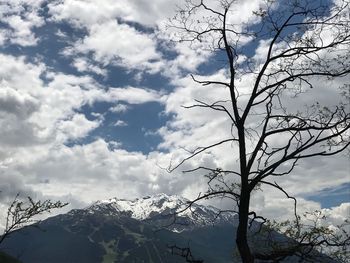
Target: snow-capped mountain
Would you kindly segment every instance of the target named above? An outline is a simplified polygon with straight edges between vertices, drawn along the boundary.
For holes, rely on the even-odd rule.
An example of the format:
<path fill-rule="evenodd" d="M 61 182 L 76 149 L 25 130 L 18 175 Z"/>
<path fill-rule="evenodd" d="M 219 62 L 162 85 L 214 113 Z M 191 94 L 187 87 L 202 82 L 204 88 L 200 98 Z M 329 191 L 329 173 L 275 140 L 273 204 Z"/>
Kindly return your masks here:
<path fill-rule="evenodd" d="M 127 213 L 133 218 L 139 220 L 145 220 L 151 218 L 155 214 L 163 214 L 169 212 L 173 212 L 180 209 L 185 207 L 189 200 L 179 196 L 173 195 L 174 196 L 169 196 L 165 194 L 159 194 L 152 196 L 148 196 L 141 198 L 137 198 L 132 200 L 113 198 L 105 200 L 98 201 L 91 205 L 88 209 L 99 211 L 103 211 L 112 213 L 118 212 Z M 189 214 L 187 210 L 183 213 Z"/>
<path fill-rule="evenodd" d="M 107 200 L 98 201 L 83 209 L 75 209 L 67 213 L 50 218 L 38 223 L 38 228 L 26 227 L 18 233 L 14 233 L 0 249 L 16 258 L 19 254 L 24 263 L 46 262 L 51 263 L 73 262 L 80 263 L 145 262 L 166 263 L 186 262 L 185 258 L 171 253 L 168 246 L 175 244 L 180 247 L 187 247 L 190 241 L 192 251 L 196 258 L 202 259 L 206 262 L 226 263 L 231 261 L 232 253 L 234 246 L 234 234 L 236 230 L 234 225 L 235 219 L 234 215 L 220 214 L 218 209 L 208 206 L 193 204 L 190 210 L 185 210 L 179 214 L 174 214 L 188 206 L 190 200 L 177 196 L 168 196 L 163 194 L 131 200 L 114 198 Z M 41 229 L 45 231 L 36 230 Z"/>
<path fill-rule="evenodd" d="M 235 234 L 237 230 L 237 220 L 235 215 L 230 213 L 220 213 L 219 209 L 209 206 L 193 204 L 191 209 L 184 210 L 189 204 L 189 200 L 178 196 L 168 196 L 164 194 L 130 200 L 114 198 L 96 202 L 84 209 L 75 209 L 66 214 L 58 215 L 36 223 L 34 228 L 29 226 L 15 232 L 4 243 L 0 244 L 0 250 L 22 262 L 29 263 L 36 263 L 40 262 L 53 263 L 71 262 L 80 263 L 122 263 L 137 262 L 172 263 L 187 262 L 185 258 L 171 252 L 168 246 L 175 245 L 181 248 L 190 247 L 194 258 L 210 262 L 220 263 L 237 262 L 237 255 L 232 253 L 235 249 Z M 337 263 L 317 252 L 311 256 L 318 259 L 310 262 Z M 264 240 L 262 237 L 254 248 L 263 251 L 269 251 L 269 247 L 264 246 Z M 299 261 L 294 257 L 288 257 L 282 263 L 290 263 Z M 276 233 L 271 237 L 281 241 L 284 237 Z M 175 213 L 183 210 L 182 214 Z"/>
<path fill-rule="evenodd" d="M 141 198 L 137 198 L 133 200 L 120 199 L 116 198 L 98 201 L 87 208 L 90 213 L 103 213 L 111 216 L 120 214 L 127 215 L 137 220 L 154 222 L 157 221 L 159 226 L 163 225 L 174 231 L 181 231 L 190 227 L 213 224 L 215 225 L 224 223 L 235 224 L 236 220 L 236 216 L 231 213 L 224 213 L 218 209 L 212 206 L 207 206 L 194 203 L 192 204 L 188 199 L 175 195 L 169 196 L 165 194 L 158 194 L 153 196 L 148 196 Z"/>

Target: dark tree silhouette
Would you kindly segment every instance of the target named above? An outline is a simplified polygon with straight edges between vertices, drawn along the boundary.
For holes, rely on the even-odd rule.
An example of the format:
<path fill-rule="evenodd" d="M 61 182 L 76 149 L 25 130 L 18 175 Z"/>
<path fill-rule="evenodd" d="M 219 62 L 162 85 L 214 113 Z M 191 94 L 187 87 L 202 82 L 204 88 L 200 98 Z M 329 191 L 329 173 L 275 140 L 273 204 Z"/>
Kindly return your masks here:
<path fill-rule="evenodd" d="M 205 262 L 202 260 L 194 259 L 194 258 L 191 251 L 190 247 L 180 247 L 176 245 L 168 245 L 168 247 L 170 250 L 171 254 L 176 255 L 177 255 L 184 258 L 187 261 L 185 262 L 196 263 L 201 263 Z"/>
<path fill-rule="evenodd" d="M 226 170 L 216 167 L 199 167 L 183 172 L 190 172 L 203 170 L 208 178 L 208 192 L 199 195 L 195 201 L 217 197 L 232 198 L 237 205 L 238 223 L 236 243 L 241 258 L 244 263 L 250 263 L 258 259 L 274 260 L 274 255 L 262 255 L 254 252 L 248 243 L 248 233 L 249 223 L 253 220 L 267 220 L 250 210 L 251 193 L 256 190 L 270 187 L 281 191 L 289 198 L 296 200 L 271 178 L 289 175 L 300 161 L 314 157 L 325 157 L 341 153 L 349 147 L 350 116 L 349 107 L 350 37 L 350 20 L 349 1 L 345 0 L 330 1 L 322 0 L 288 0 L 276 1 L 266 0 L 259 10 L 254 13 L 259 23 L 252 25 L 246 24 L 237 25 L 232 22 L 232 16 L 240 14 L 232 9 L 240 7 L 234 1 L 224 0 L 219 1 L 187 0 L 184 7 L 178 10 L 177 15 L 170 21 L 169 28 L 175 31 L 174 41 L 186 42 L 190 45 L 200 42 L 202 47 L 214 52 L 220 58 L 224 57 L 223 65 L 227 78 L 222 80 L 204 79 L 192 75 L 193 81 L 204 86 L 220 86 L 229 90 L 226 100 L 209 103 L 199 100 L 185 108 L 207 108 L 224 113 L 231 124 L 231 137 L 225 138 L 210 145 L 199 146 L 179 163 L 168 168 L 171 172 L 187 161 L 204 152 L 228 143 L 232 143 L 232 160 L 239 158 L 237 170 Z M 307 90 L 320 88 L 321 83 L 328 83 L 329 88 L 339 88 L 343 98 L 334 106 L 327 106 L 316 102 L 303 109 L 292 107 L 293 99 L 302 97 Z M 250 41 L 250 45 L 256 47 L 264 41 L 267 53 L 259 60 L 246 52 L 244 41 Z M 241 90 L 239 79 L 243 78 L 252 80 L 249 90 Z"/>
<path fill-rule="evenodd" d="M 56 209 L 62 208 L 68 204 L 60 201 L 53 202 L 50 200 L 40 201 L 34 201 L 31 197 L 27 197 L 27 200 L 21 200 L 18 193 L 7 210 L 7 214 L 5 223 L 5 227 L 1 236 L 0 237 L 0 244 L 7 238 L 10 236 L 12 232 L 19 230 L 23 227 L 29 224 L 34 224 L 32 223 L 38 222 L 35 217 L 42 214 L 51 212 L 51 210 Z"/>

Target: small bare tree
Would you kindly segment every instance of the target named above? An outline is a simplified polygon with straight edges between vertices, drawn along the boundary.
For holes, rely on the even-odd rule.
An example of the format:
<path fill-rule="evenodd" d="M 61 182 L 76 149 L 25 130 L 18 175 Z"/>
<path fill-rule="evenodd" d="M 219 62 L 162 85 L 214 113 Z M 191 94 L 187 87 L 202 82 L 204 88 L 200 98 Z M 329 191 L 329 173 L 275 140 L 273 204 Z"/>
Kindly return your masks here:
<path fill-rule="evenodd" d="M 57 209 L 62 208 L 68 204 L 60 201 L 53 202 L 50 200 L 40 201 L 34 201 L 31 197 L 27 197 L 27 200 L 21 200 L 18 193 L 15 198 L 10 205 L 8 209 L 6 218 L 5 227 L 1 236 L 0 237 L 0 244 L 14 232 L 29 224 L 34 224 L 32 223 L 39 222 L 34 218 L 37 216 L 46 213 L 50 213 L 52 209 Z"/>
<path fill-rule="evenodd" d="M 263 260 L 269 260 L 275 262 L 280 262 L 289 257 L 293 257 L 300 262 L 330 262 L 347 263 L 350 256 L 350 252 L 349 248 L 350 244 L 349 221 L 347 220 L 340 225 L 331 227 L 327 226 L 327 216 L 323 215 L 321 211 L 315 211 L 312 213 L 306 212 L 302 217 L 298 216 L 293 220 L 287 220 L 282 222 L 272 221 L 267 221 L 265 227 L 257 233 L 255 242 L 260 244 L 265 244 L 265 251 L 261 250 L 255 254 L 256 258 Z M 276 232 L 282 234 L 283 238 L 276 239 L 272 237 Z"/>
<path fill-rule="evenodd" d="M 236 241 L 241 260 L 245 263 L 251 263 L 258 259 L 274 260 L 274 255 L 258 254 L 253 251 L 248 242 L 249 221 L 257 219 L 267 220 L 249 209 L 252 192 L 265 187 L 272 187 L 282 192 L 289 198 L 296 200 L 271 178 L 285 176 L 292 173 L 298 162 L 315 157 L 327 157 L 343 152 L 349 145 L 350 116 L 349 107 L 350 39 L 350 21 L 349 0 L 326 1 L 322 0 L 284 0 L 278 1 L 264 0 L 255 14 L 258 24 L 235 24 L 233 17 L 239 15 L 237 1 L 222 0 L 218 1 L 186 0 L 185 5 L 170 22 L 169 26 L 176 32 L 175 41 L 186 42 L 190 45 L 197 43 L 221 58 L 225 57 L 223 65 L 227 78 L 220 81 L 192 76 L 195 82 L 204 86 L 221 86 L 228 90 L 227 98 L 213 103 L 197 100 L 196 104 L 184 107 L 189 108 L 207 108 L 224 113 L 231 125 L 230 137 L 206 146 L 198 146 L 176 166 L 169 167 L 169 171 L 173 171 L 187 161 L 204 152 L 228 143 L 232 144 L 232 161 L 238 156 L 238 170 L 226 170 L 216 167 L 197 167 L 184 172 L 205 171 L 209 181 L 208 192 L 199 195 L 195 201 L 208 198 L 219 197 L 230 197 L 237 203 L 238 225 Z M 323 105 L 317 102 L 305 106 L 304 110 L 292 107 L 293 99 L 302 97 L 307 90 L 320 88 L 324 83 L 342 93 L 342 98 L 335 106 Z M 252 46 L 265 45 L 265 54 L 259 58 L 245 51 L 247 42 Z M 250 80 L 250 88 L 243 91 L 239 81 L 244 78 Z"/>
<path fill-rule="evenodd" d="M 176 245 L 168 245 L 168 250 L 169 248 L 172 255 L 176 255 L 182 257 L 187 261 L 185 262 L 196 263 L 201 263 L 205 262 L 203 260 L 199 260 L 195 259 L 194 258 L 192 254 L 191 250 L 189 246 L 187 247 L 179 247 Z"/>

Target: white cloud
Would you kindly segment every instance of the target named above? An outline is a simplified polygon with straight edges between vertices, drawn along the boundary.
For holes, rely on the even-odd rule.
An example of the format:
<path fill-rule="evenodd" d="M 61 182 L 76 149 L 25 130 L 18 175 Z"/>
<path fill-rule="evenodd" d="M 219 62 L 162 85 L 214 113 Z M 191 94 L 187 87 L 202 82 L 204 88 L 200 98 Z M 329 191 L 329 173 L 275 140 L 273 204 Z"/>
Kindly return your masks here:
<path fill-rule="evenodd" d="M 22 94 L 16 90 L 6 87 L 6 82 L 5 85 L 1 85 L 0 94 L 0 112 L 7 114 L 13 114 L 17 116 L 22 119 L 27 119 L 34 111 L 38 110 L 39 104 L 38 100 L 28 94 Z"/>
<path fill-rule="evenodd" d="M 110 88 L 106 94 L 106 98 L 104 99 L 111 101 L 122 101 L 126 102 L 130 104 L 140 104 L 148 102 L 157 102 L 155 101 L 161 102 L 162 100 L 162 96 L 157 91 L 149 89 L 143 88 L 137 88 L 129 86 L 130 87 L 120 88 Z"/>
<path fill-rule="evenodd" d="M 35 64 L 30 64 L 25 62 L 25 57 L 21 56 L 22 57 L 18 57 L 8 56 L 0 53 L 0 61 L 3 66 L 0 69 L 0 76 L 2 81 L 2 85 L 7 85 L 13 87 L 13 86 L 20 90 L 30 91 L 34 94 L 40 89 L 36 89 L 44 84 L 40 78 L 40 74 L 45 70 L 45 66 L 41 64 L 33 65 Z"/>
<path fill-rule="evenodd" d="M 171 163 L 176 164 L 189 154 L 183 148 L 192 150 L 199 146 L 205 146 L 231 136 L 231 125 L 224 114 L 203 108 L 185 109 L 180 106 L 193 104 L 195 98 L 210 104 L 220 100 L 229 100 L 228 90 L 222 87 L 201 86 L 181 75 L 196 71 L 205 62 L 211 63 L 211 53 L 203 49 L 203 45 L 198 43 L 189 48 L 186 43 L 176 43 L 168 50 L 176 53 L 173 60 L 166 61 L 158 49 L 159 42 L 165 41 L 165 47 L 169 44 L 167 37 L 139 30 L 121 21 L 130 21 L 156 28 L 167 14 L 171 14 L 174 1 L 159 0 L 150 2 L 141 0 L 126 1 L 100 0 L 65 0 L 49 2 L 51 21 L 67 21 L 78 28 L 86 30 L 87 34 L 69 45 L 65 53 L 72 55 L 72 62 L 78 71 L 106 76 L 103 64 L 117 64 L 128 69 L 135 69 L 151 73 L 160 72 L 168 77 L 177 88 L 167 95 L 155 90 L 133 86 L 104 88 L 88 75 L 78 76 L 48 71 L 45 65 L 28 63 L 25 58 L 0 55 L 0 76 L 2 80 L 0 88 L 0 161 L 1 177 L 7 185 L 17 184 L 16 190 L 36 194 L 41 193 L 41 197 L 55 196 L 60 199 L 70 196 L 71 200 L 80 200 L 80 204 L 114 196 L 131 198 L 156 192 L 183 194 L 194 199 L 200 190 L 205 192 L 207 180 L 200 172 L 183 175 L 180 171 L 200 165 L 236 169 L 238 157 L 236 145 L 229 143 L 206 152 L 183 165 L 180 169 L 169 174 L 159 167 L 166 167 Z M 164 141 L 158 147 L 167 152 L 155 151 L 148 154 L 124 151 L 122 142 L 97 139 L 91 143 L 70 147 L 63 145 L 68 141 L 82 138 L 103 123 L 103 113 L 92 113 L 96 120 L 89 120 L 79 111 L 86 103 L 91 105 L 97 101 L 109 102 L 114 105 L 109 111 L 117 113 L 124 113 L 131 107 L 127 104 L 140 104 L 150 102 L 164 103 L 165 113 L 173 119 L 157 131 Z M 307 193 L 329 187 L 334 187 L 348 180 L 344 157 L 328 158 L 327 163 L 317 160 L 301 163 L 292 176 L 281 178 L 278 182 L 298 197 L 301 211 L 320 209 L 320 204 L 301 198 Z M 284 217 L 291 214 L 292 203 L 279 193 L 264 188 L 263 194 L 257 192 L 252 199 L 253 209 L 269 217 Z M 8 18 L 9 25 L 22 25 L 21 31 L 0 31 L 0 43 L 6 41 L 10 33 L 16 34 L 22 45 L 37 43 L 38 36 L 32 35 L 32 29 L 42 24 L 41 18 L 17 17 L 22 1 L 16 1 L 17 5 L 12 18 Z M 290 106 L 299 108 L 317 97 L 320 102 L 333 102 L 335 92 L 326 88 L 321 81 L 317 92 L 310 92 L 293 101 Z M 253 22 L 251 12 L 260 5 L 260 1 L 238 2 L 243 8 L 234 10 L 232 23 Z M 242 105 L 247 102 L 245 94 L 249 92 L 253 79 L 248 76 L 244 76 L 236 83 L 241 92 Z M 227 71 L 221 70 L 209 76 L 196 76 L 199 79 L 227 80 Z M 261 42 L 256 54 L 257 61 L 266 54 L 266 43 Z M 329 212 L 344 215 L 343 207 Z M 248 124 L 255 127 L 257 118 L 251 117 Z M 117 120 L 116 126 L 124 126 L 129 121 Z M 59 37 L 66 41 L 67 36 L 58 30 Z M 37 7 L 39 2 L 33 0 L 27 3 Z M 11 180 L 2 174 L 14 175 Z M 223 103 L 230 110 L 229 101 Z M 45 83 L 41 76 L 46 76 Z"/>
<path fill-rule="evenodd" d="M 130 107 L 124 104 L 117 104 L 117 105 L 110 108 L 109 110 L 112 112 L 119 113 L 123 113 L 130 109 Z"/>
<path fill-rule="evenodd" d="M 20 160 L 11 167 L 16 169 L 21 173 L 27 175 L 22 179 L 36 191 L 42 192 L 45 195 L 49 195 L 63 196 L 69 193 L 74 196 L 85 202 L 90 202 L 110 196 L 119 196 L 121 197 L 145 195 L 151 191 L 149 186 L 162 172 L 155 164 L 156 159 L 137 152 L 129 152 L 119 148 L 119 144 L 111 149 L 110 144 L 101 139 L 99 139 L 89 144 L 83 145 L 76 145 L 72 147 L 61 145 L 54 148 L 45 150 L 46 154 L 42 155 L 38 158 L 24 161 Z M 49 183 L 39 183 L 44 180 Z M 93 191 L 90 190 L 93 185 Z"/>
<path fill-rule="evenodd" d="M 339 226 L 344 223 L 344 221 L 349 219 L 350 211 L 350 204 L 348 201 L 347 203 L 343 203 L 338 206 L 329 208 L 330 209 L 323 209 L 321 210 L 324 215 L 326 216 L 327 220 L 326 224 L 329 225 L 331 225 L 335 227 Z"/>
<path fill-rule="evenodd" d="M 118 1 L 104 0 L 97 2 L 89 0 L 67 0 L 65 1 L 55 1 L 49 5 L 50 13 L 53 21 L 67 21 L 74 26 L 87 29 L 88 34 L 77 41 L 72 46 L 65 49 L 64 54 L 68 55 L 93 53 L 95 60 L 105 65 L 116 63 L 130 69 L 139 69 L 153 74 L 159 72 L 170 78 L 182 73 L 181 70 L 196 70 L 199 65 L 209 59 L 211 52 L 205 49 L 206 43 L 193 42 L 191 47 L 186 43 L 168 41 L 173 38 L 173 28 L 166 28 L 167 18 L 172 18 L 179 6 L 183 5 L 184 1 L 170 1 L 158 0 L 151 3 L 144 1 Z M 238 5 L 240 11 L 243 7 L 246 15 L 232 15 L 235 19 L 231 24 L 240 24 L 244 22 L 255 22 L 259 20 L 251 13 L 261 5 L 262 1 L 258 0 L 247 3 L 243 1 L 233 6 L 232 11 Z M 166 61 L 156 47 L 164 41 L 163 47 L 173 46 L 171 52 L 177 52 L 176 58 Z M 117 22 L 117 20 L 136 22 L 144 26 L 153 28 L 157 34 L 144 33 L 125 23 Z M 78 70 L 85 70 L 85 66 L 81 63 L 74 63 Z M 219 0 L 209 3 L 217 7 L 221 4 Z M 200 18 L 202 13 L 197 14 Z M 242 42 L 244 37 L 240 37 Z"/>
<path fill-rule="evenodd" d="M 50 14 L 54 17 L 51 18 L 56 21 L 68 20 L 68 21 L 76 26 L 83 27 L 87 27 L 98 23 L 104 21 L 115 18 L 117 15 L 123 16 L 128 8 L 128 5 L 126 5 L 120 1 L 103 0 L 98 2 L 91 0 L 66 0 L 64 1 L 54 1 L 51 3 L 49 5 Z"/>
<path fill-rule="evenodd" d="M 23 46 L 31 46 L 36 45 L 38 41 L 38 37 L 34 35 L 33 29 L 37 27 L 41 27 L 45 23 L 44 18 L 39 15 L 41 5 L 45 0 L 32 1 L 18 0 L 14 0 L 12 1 L 7 1 L 0 3 L 0 18 L 1 22 L 7 24 L 9 28 L 4 30 L 7 34 L 2 34 L 3 39 L 2 42 L 6 41 Z"/>
<path fill-rule="evenodd" d="M 122 0 L 117 2 L 110 0 L 102 0 L 97 2 L 90 0 L 65 0 L 63 1 L 55 1 L 49 4 L 49 12 L 52 16 L 51 20 L 58 22 L 67 21 L 74 26 L 88 30 L 87 35 L 78 40 L 71 46 L 66 48 L 63 54 L 67 55 L 84 54 L 92 53 L 95 61 L 105 65 L 116 64 L 123 66 L 129 69 L 136 69 L 153 74 L 159 72 L 170 78 L 175 79 L 177 75 L 181 75 L 183 70 L 195 71 L 198 66 L 209 59 L 211 52 L 205 49 L 210 37 L 201 42 L 192 42 L 190 48 L 187 42 L 183 43 L 168 41 L 174 37 L 174 28 L 164 27 L 168 23 L 167 19 L 174 16 L 178 6 L 184 5 L 184 1 L 171 1 L 159 0 L 150 2 L 137 0 L 130 1 Z M 231 24 L 240 25 L 244 23 L 256 23 L 260 20 L 253 15 L 253 11 L 258 9 L 263 1 L 257 0 L 248 2 L 240 1 L 232 6 Z M 167 61 L 157 49 L 161 42 L 166 49 L 171 45 L 171 52 L 177 52 L 176 57 Z M 156 34 L 142 32 L 127 24 L 119 21 L 135 22 L 155 30 Z M 73 63 L 79 71 L 92 71 L 98 74 L 99 69 L 88 68 L 85 61 L 80 58 Z M 213 1 L 209 3 L 211 7 L 220 9 L 221 1 Z M 193 19 L 199 18 L 204 14 L 202 9 Z M 241 43 L 246 42 L 250 40 L 242 36 Z M 235 26 L 235 29 L 240 30 L 242 26 Z M 240 10 L 238 15 L 235 10 Z M 242 8 L 245 15 L 242 15 Z"/>
<path fill-rule="evenodd" d="M 160 102 L 162 98 L 156 91 L 140 88 L 131 87 L 121 88 L 111 88 L 106 90 L 93 80 L 91 77 L 85 76 L 80 77 L 59 73 L 47 72 L 45 65 L 26 63 L 24 57 L 17 57 L 0 55 L 0 61 L 2 65 L 0 72 L 1 83 L 0 96 L 1 103 L 0 112 L 3 116 L 1 120 L 2 124 L 0 130 L 4 143 L 16 145 L 19 143 L 28 145 L 46 143 L 55 141 L 75 139 L 86 136 L 89 132 L 99 126 L 102 120 L 89 121 L 83 115 L 74 112 L 86 104 L 91 104 L 97 101 L 105 101 L 114 103 L 118 101 L 124 101 L 131 104 L 139 104 L 147 102 L 156 101 Z M 46 84 L 41 80 L 41 75 L 46 74 L 48 81 Z M 125 110 L 125 107 L 119 106 L 119 110 Z"/>
<path fill-rule="evenodd" d="M 116 120 L 118 121 L 113 124 L 115 125 L 113 126 L 122 127 L 128 126 L 127 122 L 126 122 L 122 120 Z"/>
<path fill-rule="evenodd" d="M 80 108 L 84 104 L 90 103 L 105 93 L 91 78 L 52 73 L 48 74 L 50 81 L 46 85 L 41 79 L 41 75 L 46 73 L 45 65 L 26 63 L 24 57 L 17 57 L 0 55 L 0 61 L 3 65 L 0 70 L 0 78 L 2 79 L 0 91 L 0 99 L 1 103 L 0 110 L 2 124 L 0 130 L 2 143 L 11 146 L 44 144 L 51 143 L 60 138 L 73 139 L 86 135 L 88 132 L 97 127 L 98 122 L 92 122 L 87 120 L 81 115 L 75 114 L 75 110 Z"/>
<path fill-rule="evenodd" d="M 158 22 L 163 20 L 167 17 L 171 17 L 176 7 L 176 5 L 181 3 L 181 1 L 175 1 L 159 0 L 150 2 L 143 0 L 122 0 L 118 1 L 110 0 L 101 0 L 97 2 L 93 0 L 66 0 L 62 1 L 55 1 L 49 4 L 49 8 L 54 20 L 59 21 L 64 20 L 68 20 L 77 26 L 83 27 L 95 24 L 104 21 L 116 18 L 121 18 L 124 20 L 138 23 L 149 26 L 153 26 Z"/>
<path fill-rule="evenodd" d="M 163 73 L 165 76 L 172 77 L 179 75 L 180 77 L 183 73 L 181 71 L 191 72 L 193 73 L 197 71 L 198 66 L 204 63 L 208 62 L 212 54 L 209 50 L 204 49 L 204 45 L 200 43 L 193 43 L 191 47 L 185 42 L 180 43 L 176 43 L 173 51 L 177 51 L 177 55 L 175 59 L 168 61 L 168 67 L 166 67 Z"/>
<path fill-rule="evenodd" d="M 89 34 L 80 41 L 76 42 L 74 46 L 74 52 L 83 53 L 93 52 L 95 60 L 104 64 L 115 63 L 123 66 L 127 68 L 131 68 L 157 70 L 158 64 L 161 57 L 159 53 L 156 50 L 156 42 L 151 37 L 151 36 L 138 31 L 132 27 L 125 24 L 121 24 L 114 20 L 92 25 L 89 29 Z"/>
<path fill-rule="evenodd" d="M 87 59 L 85 58 L 74 58 L 73 62 L 73 66 L 80 72 L 92 72 L 99 75 L 106 76 L 107 74 L 107 70 L 97 65 L 96 65 Z"/>
<path fill-rule="evenodd" d="M 177 80 L 178 87 L 170 94 L 165 98 L 165 113 L 174 115 L 173 119 L 168 123 L 167 127 L 163 127 L 159 131 L 165 141 L 159 147 L 170 149 L 174 147 L 179 147 L 191 148 L 196 147 L 197 142 L 201 142 L 201 146 L 209 145 L 210 143 L 220 139 L 230 137 L 230 125 L 224 114 L 207 108 L 199 107 L 187 109 L 181 106 L 190 106 L 198 103 L 194 100 L 198 100 L 210 104 L 220 100 L 227 100 L 229 94 L 227 89 L 217 86 L 207 86 L 203 87 L 194 82 L 190 77 Z M 221 79 L 227 79 L 223 70 L 211 76 L 195 76 L 201 80 L 209 78 L 213 80 Z M 212 132 L 215 128 L 215 133 Z"/>
<path fill-rule="evenodd" d="M 96 128 L 100 125 L 100 121 L 91 121 L 86 119 L 85 115 L 76 113 L 70 119 L 66 120 L 64 120 L 58 123 L 57 128 L 60 132 L 60 136 L 63 136 L 62 140 L 65 141 L 68 139 L 74 140 L 75 139 L 83 138 L 92 130 Z"/>
<path fill-rule="evenodd" d="M 125 19 L 131 13 L 135 13 L 135 10 L 130 2 L 118 2 L 107 0 L 96 2 L 92 1 L 72 0 L 73 1 L 54 2 L 49 5 L 50 12 L 54 21 L 69 21 L 73 26 L 87 28 L 88 34 L 74 43 L 71 47 L 65 49 L 64 54 L 69 55 L 79 54 L 86 55 L 91 52 L 93 55 L 94 60 L 104 65 L 115 64 L 131 69 L 144 70 L 152 74 L 158 72 L 164 64 L 162 61 L 161 55 L 157 50 L 157 43 L 154 36 L 142 32 L 127 24 L 118 22 L 117 18 Z M 86 71 L 89 67 L 80 59 L 73 64 L 81 71 Z M 88 69 L 97 73 L 98 69 L 93 68 Z"/>
<path fill-rule="evenodd" d="M 138 104 L 153 101 L 162 102 L 162 97 L 157 92 L 146 89 L 131 87 L 105 89 L 88 76 L 79 77 L 60 73 L 49 72 L 43 64 L 34 64 L 26 62 L 25 57 L 15 57 L 7 55 L 0 55 L 0 61 L 3 66 L 0 70 L 0 76 L 2 80 L 0 88 L 0 170 L 3 183 L 11 183 L 2 174 L 10 175 L 15 174 L 12 178 L 22 182 L 13 190 L 42 198 L 53 197 L 64 200 L 70 191 L 70 200 L 76 204 L 116 195 L 125 197 L 130 194 L 137 196 L 150 193 L 156 183 L 155 180 L 162 171 L 156 171 L 156 157 L 150 158 L 142 153 L 130 152 L 121 149 L 121 142 L 107 142 L 101 139 L 86 145 L 68 147 L 63 144 L 69 141 L 85 137 L 89 132 L 101 125 L 104 116 L 93 114 L 98 119 L 88 120 L 84 114 L 78 112 L 85 104 L 92 104 L 96 101 L 106 101 L 115 104 L 123 101 L 132 104 Z M 127 110 L 128 106 L 121 104 L 117 104 L 114 110 L 119 112 Z M 94 184 L 94 194 L 85 195 L 91 187 Z M 46 82 L 41 81 L 41 76 L 46 76 Z"/>

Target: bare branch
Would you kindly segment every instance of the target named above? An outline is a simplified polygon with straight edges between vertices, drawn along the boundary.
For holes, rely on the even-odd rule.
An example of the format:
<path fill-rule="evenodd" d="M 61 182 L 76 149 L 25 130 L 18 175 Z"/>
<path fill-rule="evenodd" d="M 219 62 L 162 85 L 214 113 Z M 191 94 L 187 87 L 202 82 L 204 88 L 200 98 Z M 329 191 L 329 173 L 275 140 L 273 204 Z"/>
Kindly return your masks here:
<path fill-rule="evenodd" d="M 5 228 L 0 238 L 0 244 L 13 232 L 29 224 L 34 223 L 35 216 L 40 215 L 47 212 L 50 213 L 52 209 L 57 209 L 62 208 L 69 203 L 63 203 L 59 201 L 51 202 L 51 200 L 40 201 L 34 201 L 31 197 L 27 197 L 27 201 L 20 200 L 20 196 L 18 193 L 8 208 L 7 213 Z"/>

